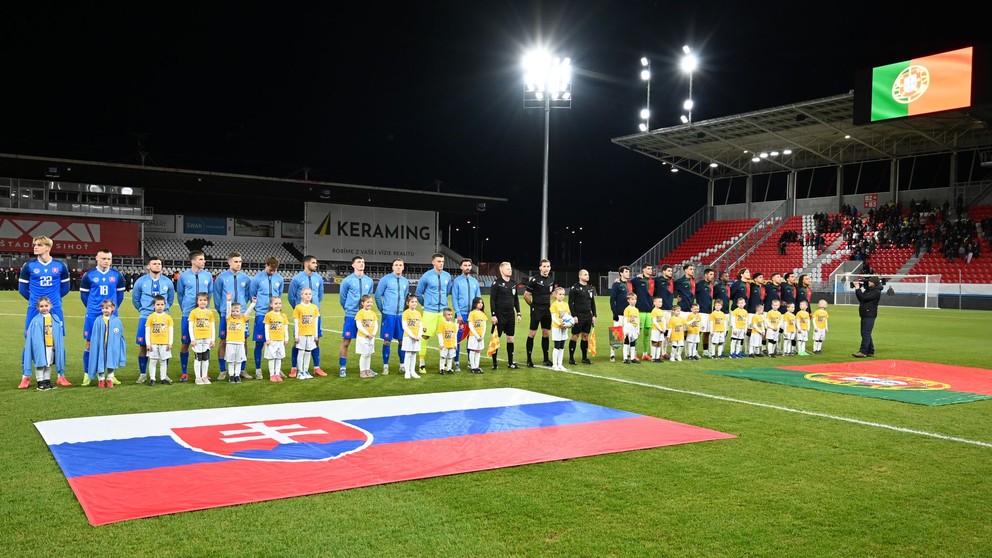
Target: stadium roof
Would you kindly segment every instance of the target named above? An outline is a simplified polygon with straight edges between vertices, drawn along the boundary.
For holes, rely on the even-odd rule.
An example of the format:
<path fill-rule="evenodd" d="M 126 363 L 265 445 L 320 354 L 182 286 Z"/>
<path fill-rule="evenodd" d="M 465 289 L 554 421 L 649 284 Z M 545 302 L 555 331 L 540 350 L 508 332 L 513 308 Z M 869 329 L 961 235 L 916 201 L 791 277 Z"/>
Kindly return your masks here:
<path fill-rule="evenodd" d="M 660 129 L 612 139 L 614 143 L 707 179 L 716 179 L 783 172 L 992 148 L 991 114 L 986 107 L 973 107 L 970 112 L 952 111 L 861 125 L 854 125 L 854 94 L 842 95 Z M 769 153 L 768 157 L 756 163 L 751 159 L 759 153 Z M 791 155 L 784 155 L 785 149 L 791 149 Z"/>
<path fill-rule="evenodd" d="M 49 180 L 106 185 L 139 187 L 148 190 L 167 191 L 179 194 L 211 194 L 227 196 L 241 200 L 254 198 L 272 201 L 306 201 L 355 205 L 367 205 L 371 202 L 379 207 L 393 207 L 407 209 L 453 212 L 477 212 L 480 204 L 502 203 L 509 200 L 503 198 L 373 186 L 195 170 L 76 160 L 0 153 L 0 176 L 26 179 Z M 59 169 L 53 175 L 51 167 Z"/>

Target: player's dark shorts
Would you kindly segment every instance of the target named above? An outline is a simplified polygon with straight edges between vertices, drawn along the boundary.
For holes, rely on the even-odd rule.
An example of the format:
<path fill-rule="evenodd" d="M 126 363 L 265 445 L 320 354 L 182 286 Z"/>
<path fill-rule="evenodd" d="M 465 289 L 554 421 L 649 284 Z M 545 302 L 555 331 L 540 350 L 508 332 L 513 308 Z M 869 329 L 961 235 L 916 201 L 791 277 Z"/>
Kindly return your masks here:
<path fill-rule="evenodd" d="M 182 315 L 181 324 L 181 344 L 189 344 L 191 339 L 189 329 L 189 315 Z"/>
<path fill-rule="evenodd" d="M 342 331 L 342 339 L 353 339 L 357 336 L 358 330 L 356 321 L 353 315 L 352 317 L 345 317 L 343 324 Z"/>
<path fill-rule="evenodd" d="M 586 334 L 590 333 L 592 329 L 592 314 L 586 315 L 575 315 L 578 321 L 571 329 L 571 334 L 574 335 L 585 333 Z"/>
<path fill-rule="evenodd" d="M 265 334 L 266 324 L 264 323 L 265 315 L 268 312 L 262 313 L 261 312 L 256 314 L 254 322 L 253 334 L 256 343 L 265 343 Z"/>
<path fill-rule="evenodd" d="M 498 312 L 494 314 L 497 318 L 496 330 L 498 335 L 504 334 L 512 337 L 515 333 L 516 315 L 513 310 L 506 312 Z"/>
<path fill-rule="evenodd" d="M 550 330 L 551 328 L 552 319 L 551 321 L 550 307 L 545 308 L 531 307 L 529 330 L 533 331 L 537 330 L 539 324 L 542 329 Z"/>
<path fill-rule="evenodd" d="M 401 342 L 403 338 L 402 319 L 402 315 L 386 314 L 382 314 L 382 325 L 380 331 L 380 337 L 385 341 L 389 341 L 390 342 L 394 340 Z"/>
<path fill-rule="evenodd" d="M 99 317 L 103 315 L 102 314 L 92 315 L 87 314 L 84 319 L 83 333 L 83 337 L 85 341 L 89 341 L 92 328 L 94 321 Z"/>

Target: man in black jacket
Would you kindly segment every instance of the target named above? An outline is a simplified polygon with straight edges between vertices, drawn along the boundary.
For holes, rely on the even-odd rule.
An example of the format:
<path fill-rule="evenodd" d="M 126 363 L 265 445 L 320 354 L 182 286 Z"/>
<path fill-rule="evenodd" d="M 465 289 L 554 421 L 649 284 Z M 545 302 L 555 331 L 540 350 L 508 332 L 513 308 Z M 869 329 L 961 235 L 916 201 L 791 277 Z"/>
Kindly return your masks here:
<path fill-rule="evenodd" d="M 861 322 L 861 346 L 858 352 L 852 354 L 855 358 L 861 358 L 873 356 L 875 351 L 872 336 L 872 332 L 877 315 L 881 294 L 881 288 L 879 276 L 869 276 L 866 281 L 867 285 L 863 289 L 860 282 L 855 282 L 855 293 L 859 303 L 859 314 Z"/>

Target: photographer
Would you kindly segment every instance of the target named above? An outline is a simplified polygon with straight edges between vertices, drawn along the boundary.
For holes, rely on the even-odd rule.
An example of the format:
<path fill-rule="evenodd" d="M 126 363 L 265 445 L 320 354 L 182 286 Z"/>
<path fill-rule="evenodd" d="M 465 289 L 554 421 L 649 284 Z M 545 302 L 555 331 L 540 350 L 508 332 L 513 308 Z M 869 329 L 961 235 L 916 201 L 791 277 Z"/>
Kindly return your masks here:
<path fill-rule="evenodd" d="M 878 307 L 881 296 L 881 283 L 878 276 L 873 275 L 866 279 L 866 286 L 862 289 L 861 281 L 855 281 L 852 285 L 859 303 L 859 314 L 861 321 L 861 335 L 862 339 L 860 350 L 852 355 L 857 358 L 861 358 L 873 356 L 875 351 L 872 336 L 872 331 L 877 317 Z"/>

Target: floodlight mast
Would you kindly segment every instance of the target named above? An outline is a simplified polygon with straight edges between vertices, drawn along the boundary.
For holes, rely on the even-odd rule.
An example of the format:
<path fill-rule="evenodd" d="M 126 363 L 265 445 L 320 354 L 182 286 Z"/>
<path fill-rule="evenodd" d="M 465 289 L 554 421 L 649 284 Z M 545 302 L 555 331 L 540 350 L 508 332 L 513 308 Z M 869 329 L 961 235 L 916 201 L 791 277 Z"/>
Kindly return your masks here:
<path fill-rule="evenodd" d="M 524 108 L 540 108 L 544 110 L 544 149 L 541 238 L 540 259 L 548 259 L 548 234 L 549 160 L 550 126 L 550 109 L 555 108 L 571 108 L 571 67 L 569 58 L 554 57 L 541 49 L 525 55 L 523 62 L 524 70 L 524 90 L 523 94 Z"/>
<path fill-rule="evenodd" d="M 681 61 L 680 66 L 683 71 L 688 74 L 689 80 L 689 94 L 687 99 L 683 104 L 683 109 L 687 111 L 687 115 L 681 115 L 682 122 L 686 124 L 691 124 L 692 120 L 693 98 L 692 94 L 693 84 L 693 72 L 698 66 L 698 60 L 688 45 L 684 45 L 682 48 L 684 55 Z"/>
<path fill-rule="evenodd" d="M 640 61 L 643 68 L 640 75 L 642 80 L 646 82 L 647 85 L 646 102 L 645 108 L 641 111 L 641 117 L 643 121 L 639 126 L 639 129 L 643 132 L 647 132 L 650 128 L 650 103 L 651 81 L 651 62 L 647 57 L 642 57 Z"/>

